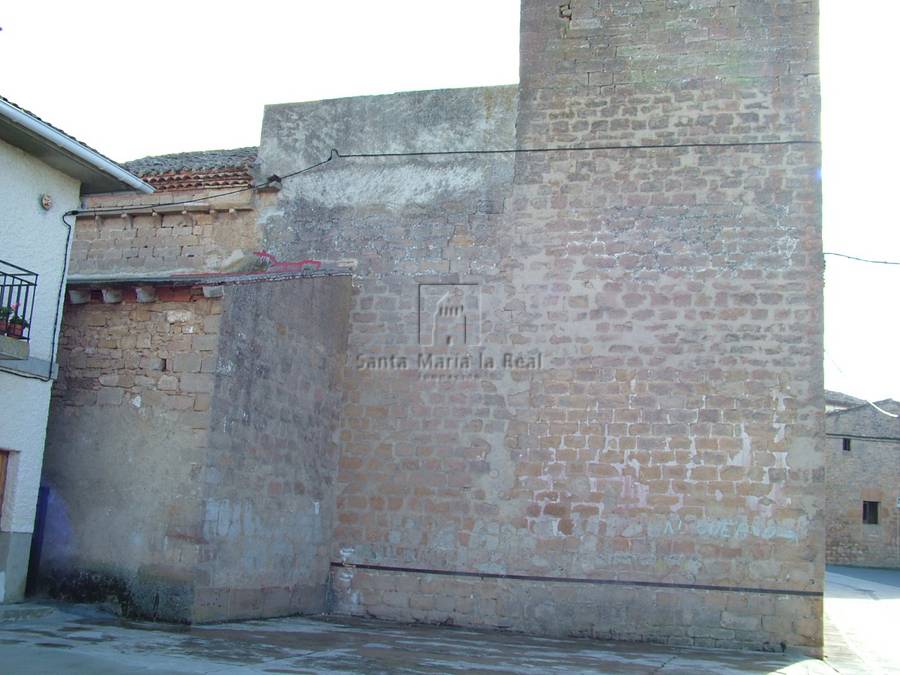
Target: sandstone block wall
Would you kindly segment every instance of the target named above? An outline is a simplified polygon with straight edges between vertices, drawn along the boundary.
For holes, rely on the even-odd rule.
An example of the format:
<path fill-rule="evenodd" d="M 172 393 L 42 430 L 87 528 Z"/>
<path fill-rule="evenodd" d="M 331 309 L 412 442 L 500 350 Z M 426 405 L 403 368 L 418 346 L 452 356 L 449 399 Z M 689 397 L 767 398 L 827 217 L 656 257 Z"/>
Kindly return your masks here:
<path fill-rule="evenodd" d="M 319 277 L 226 286 L 224 298 L 205 298 L 201 288 L 158 288 L 156 303 L 136 303 L 133 291 L 125 289 L 122 303 L 68 305 L 60 346 L 61 375 L 53 399 L 43 477 L 49 496 L 40 563 L 40 585 L 55 595 L 73 599 L 119 601 L 125 613 L 173 621 L 203 621 L 285 614 L 323 607 L 328 564 L 324 548 L 334 511 L 332 438 L 336 421 L 337 374 L 345 345 L 349 278 Z"/>
<path fill-rule="evenodd" d="M 122 304 L 105 304 L 98 298 L 89 304 L 66 306 L 59 351 L 60 372 L 51 405 L 42 482 L 49 490 L 40 563 L 41 586 L 61 597 L 102 601 L 117 597 L 125 612 L 176 620 L 190 615 L 192 604 L 192 570 L 200 561 L 202 543 L 198 526 L 202 503 L 210 420 L 209 405 L 216 363 L 221 301 L 203 298 L 202 291 L 160 289 L 157 303 L 140 304 L 126 291 Z"/>
<path fill-rule="evenodd" d="M 344 154 L 439 150 L 602 146 L 592 151 L 542 151 L 522 154 L 345 158 L 285 185 L 273 210 L 262 217 L 264 243 L 288 257 L 358 257 L 341 423 L 333 587 L 336 612 L 496 626 L 530 631 L 776 649 L 783 643 L 819 648 L 823 559 L 822 346 L 816 9 L 814 3 L 574 3 L 523 2 L 521 88 L 440 92 L 267 108 L 260 153 L 264 173 L 309 165 L 336 147 Z M 478 322 L 469 342 L 448 346 L 422 340 L 423 310 L 437 285 L 452 287 Z M 496 103 L 501 92 L 507 104 L 498 118 Z"/>
<path fill-rule="evenodd" d="M 87 200 L 86 209 L 106 209 L 117 206 L 160 204 L 159 211 L 154 214 L 145 209 L 126 213 L 98 211 L 77 217 L 71 256 L 71 275 L 122 273 L 155 273 L 171 271 L 216 270 L 235 263 L 243 256 L 253 252 L 259 239 L 256 222 L 256 210 L 269 197 L 264 193 L 247 192 L 209 201 L 203 199 L 224 191 L 208 190 L 133 196 L 113 195 L 92 197 Z M 176 207 L 166 207 L 167 202 L 200 199 L 198 203 Z"/>
<path fill-rule="evenodd" d="M 867 404 L 826 416 L 827 490 L 825 518 L 826 522 L 827 562 L 835 564 L 900 568 L 900 491 L 900 420 L 885 416 Z M 863 521 L 863 501 L 878 502 L 878 524 L 868 524 Z M 880 401 L 879 406 L 895 414 L 900 412 L 900 404 Z M 849 439 L 850 449 L 844 450 L 844 439 Z"/>
<path fill-rule="evenodd" d="M 340 408 L 340 371 L 345 360 L 351 279 L 344 275 L 229 287 L 224 300 L 224 320 L 220 334 L 218 374 L 213 394 L 204 504 L 201 518 L 204 544 L 193 619 L 197 621 L 324 611 L 328 576 L 328 552 L 334 520 L 337 453 L 334 440 Z"/>
<path fill-rule="evenodd" d="M 357 260 L 352 292 L 257 287 L 227 291 L 190 536 L 173 549 L 180 570 L 189 569 L 188 611 L 173 616 L 201 620 L 322 609 L 325 566 L 332 565 L 329 607 L 340 613 L 486 626 L 543 633 L 780 650 L 783 644 L 819 648 L 825 547 L 816 3 L 627 1 L 614 3 L 525 1 L 522 8 L 521 85 L 267 106 L 260 147 L 261 175 L 285 174 L 326 159 L 336 147 L 342 156 L 285 183 L 257 207 L 259 245 L 285 260 Z M 85 396 L 93 416 L 72 436 L 87 448 L 104 389 L 122 389 L 122 411 L 136 391 L 112 376 L 87 375 L 65 397 Z M 229 255 L 204 222 L 174 227 L 158 216 L 151 236 L 165 244 L 201 227 L 212 258 Z M 109 270 L 195 265 L 194 240 L 148 264 L 109 261 Z M 93 242 L 121 238 L 120 223 L 85 222 L 75 237 L 89 257 Z"/>

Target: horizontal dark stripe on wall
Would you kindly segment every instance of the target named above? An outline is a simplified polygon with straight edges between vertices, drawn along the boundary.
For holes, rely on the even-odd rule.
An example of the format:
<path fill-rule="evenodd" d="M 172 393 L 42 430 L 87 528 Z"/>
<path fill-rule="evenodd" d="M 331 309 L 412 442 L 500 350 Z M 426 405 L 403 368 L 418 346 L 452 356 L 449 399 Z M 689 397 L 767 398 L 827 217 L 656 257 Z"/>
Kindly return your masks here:
<path fill-rule="evenodd" d="M 558 583 L 573 583 L 595 585 L 636 586 L 669 589 L 679 589 L 795 596 L 819 598 L 823 597 L 823 591 L 792 590 L 680 583 L 584 578 L 539 576 L 535 575 L 487 573 L 464 571 L 425 569 L 373 564 L 354 564 L 338 562 L 332 562 L 330 567 L 339 568 L 446 576 Z"/>
<path fill-rule="evenodd" d="M 835 433 L 830 432 L 825 434 L 829 438 L 849 438 L 855 440 L 875 441 L 884 442 L 890 442 L 895 443 L 900 442 L 900 436 L 895 437 L 875 436 L 869 436 L 849 433 L 845 434 L 834 432 Z"/>

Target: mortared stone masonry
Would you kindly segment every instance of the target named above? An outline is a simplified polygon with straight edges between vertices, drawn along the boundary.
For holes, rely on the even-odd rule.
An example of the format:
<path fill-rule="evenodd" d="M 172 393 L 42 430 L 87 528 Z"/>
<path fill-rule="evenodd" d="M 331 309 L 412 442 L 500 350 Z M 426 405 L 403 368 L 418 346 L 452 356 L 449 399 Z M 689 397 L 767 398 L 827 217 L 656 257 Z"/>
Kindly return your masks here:
<path fill-rule="evenodd" d="M 255 170 L 259 177 L 282 175 L 333 158 L 253 201 L 254 221 L 240 210 L 198 220 L 188 213 L 133 221 L 145 241 L 120 261 L 108 241 L 136 236 L 104 217 L 80 226 L 75 249 L 101 270 L 199 269 L 264 248 L 280 260 L 317 260 L 354 269 L 346 303 L 317 299 L 325 286 L 295 297 L 226 289 L 224 300 L 203 299 L 196 308 L 213 316 L 226 301 L 217 341 L 197 334 L 177 359 L 186 376 L 138 372 L 155 351 L 97 364 L 115 335 L 130 335 L 123 305 L 86 305 L 65 315 L 62 399 L 55 404 L 46 476 L 72 482 L 64 458 L 74 424 L 85 433 L 78 452 L 153 439 L 127 476 L 132 490 L 165 493 L 155 540 L 124 512 L 105 522 L 107 531 L 129 531 L 130 575 L 189 577 L 190 621 L 327 609 L 342 614 L 569 635 L 762 649 L 820 648 L 825 533 L 823 515 L 822 273 L 818 136 L 817 11 L 816 2 L 625 0 L 619 2 L 523 0 L 520 85 L 267 106 Z M 140 424 L 180 425 L 177 444 L 126 420 L 120 432 L 104 428 L 109 404 L 138 416 L 132 401 L 141 385 L 157 393 L 141 395 L 167 411 Z M 294 340 L 308 328 L 292 302 L 346 332 L 346 345 L 336 349 L 325 336 Z M 245 307 L 262 304 L 266 330 L 256 338 L 246 326 Z M 175 483 L 137 469 L 168 454 Z M 202 449 L 179 435 L 202 413 Z M 68 553 L 76 569 L 92 569 L 86 545 Z M 286 335 L 277 326 L 281 312 L 294 317 Z M 178 459 L 196 455 L 197 478 Z M 72 515 L 84 530 L 92 515 Z"/>

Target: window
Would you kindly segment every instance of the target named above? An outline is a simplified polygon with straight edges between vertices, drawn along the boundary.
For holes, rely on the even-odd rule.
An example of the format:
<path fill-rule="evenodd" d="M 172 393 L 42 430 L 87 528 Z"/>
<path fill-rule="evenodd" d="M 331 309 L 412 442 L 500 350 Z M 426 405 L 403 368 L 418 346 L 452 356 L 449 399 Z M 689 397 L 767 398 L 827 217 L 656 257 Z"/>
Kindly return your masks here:
<path fill-rule="evenodd" d="M 848 452 L 852 451 L 851 450 L 851 439 L 849 438 L 843 438 L 842 441 L 842 445 L 843 451 Z"/>
<path fill-rule="evenodd" d="M 878 524 L 878 510 L 879 502 L 871 501 L 863 501 L 863 524 Z"/>

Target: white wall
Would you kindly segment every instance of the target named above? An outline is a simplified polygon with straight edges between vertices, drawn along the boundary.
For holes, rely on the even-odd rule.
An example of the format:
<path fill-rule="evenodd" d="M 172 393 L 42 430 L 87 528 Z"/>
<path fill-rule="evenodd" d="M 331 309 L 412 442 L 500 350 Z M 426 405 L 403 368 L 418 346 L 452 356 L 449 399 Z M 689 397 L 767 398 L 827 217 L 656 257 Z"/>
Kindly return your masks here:
<path fill-rule="evenodd" d="M 0 258 L 39 274 L 31 327 L 30 356 L 52 362 L 51 343 L 61 279 L 68 254 L 64 249 L 67 231 L 61 220 L 62 214 L 79 206 L 80 183 L 13 146 L 0 140 Z M 12 450 L 0 523 L 0 530 L 10 532 L 32 532 L 49 406 L 51 383 L 19 376 L 0 370 L 0 449 Z M 53 198 L 53 207 L 45 212 L 40 203 L 41 195 L 47 193 Z M 1 360 L 0 366 L 14 367 L 16 362 Z"/>
<path fill-rule="evenodd" d="M 11 453 L 0 523 L 0 531 L 13 532 L 29 532 L 33 530 L 36 503 L 40 481 L 50 395 L 50 383 L 32 379 L 25 379 L 3 372 L 0 375 L 0 403 L 3 409 L 3 422 L 0 426 L 0 448 L 15 451 Z"/>

